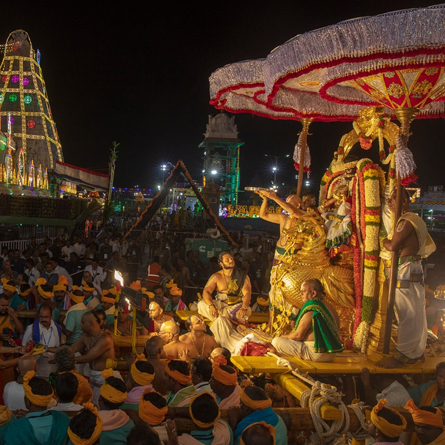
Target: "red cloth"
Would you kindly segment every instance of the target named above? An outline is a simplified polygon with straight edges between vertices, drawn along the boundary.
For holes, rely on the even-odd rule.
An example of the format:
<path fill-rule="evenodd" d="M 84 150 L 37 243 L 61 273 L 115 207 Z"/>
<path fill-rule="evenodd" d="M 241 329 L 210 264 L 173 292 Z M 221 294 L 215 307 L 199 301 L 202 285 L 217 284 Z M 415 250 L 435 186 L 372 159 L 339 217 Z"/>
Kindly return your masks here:
<path fill-rule="evenodd" d="M 241 351 L 240 355 L 243 356 L 262 356 L 267 352 L 268 348 L 269 347 L 265 345 L 252 342 L 247 342 L 244 346 Z"/>

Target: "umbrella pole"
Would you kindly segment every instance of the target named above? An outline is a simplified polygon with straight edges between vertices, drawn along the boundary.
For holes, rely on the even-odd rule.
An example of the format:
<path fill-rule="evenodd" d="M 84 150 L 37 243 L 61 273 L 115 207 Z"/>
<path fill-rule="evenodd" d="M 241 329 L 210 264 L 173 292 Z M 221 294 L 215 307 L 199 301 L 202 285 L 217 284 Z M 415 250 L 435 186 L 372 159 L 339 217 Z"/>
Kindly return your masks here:
<path fill-rule="evenodd" d="M 387 310 L 383 351 L 384 354 L 389 354 L 390 344 L 392 329 L 392 321 L 394 314 L 394 305 L 397 280 L 399 251 L 393 251 L 391 255 L 391 271 L 389 285 L 389 292 Z M 400 133 L 406 145 L 408 141 L 410 130 L 410 125 L 420 111 L 418 108 L 410 107 L 412 108 L 404 108 L 393 110 L 401 124 Z M 397 192 L 396 205 L 394 217 L 394 231 L 401 215 L 403 199 L 401 182 L 399 172 L 396 172 Z"/>
<path fill-rule="evenodd" d="M 313 118 L 306 118 L 300 118 L 303 128 L 302 127 L 301 138 L 300 156 L 299 163 L 299 170 L 297 188 L 297 196 L 301 197 L 301 193 L 304 174 L 304 167 L 305 155 L 307 144 L 307 138 L 309 126 L 313 120 Z"/>

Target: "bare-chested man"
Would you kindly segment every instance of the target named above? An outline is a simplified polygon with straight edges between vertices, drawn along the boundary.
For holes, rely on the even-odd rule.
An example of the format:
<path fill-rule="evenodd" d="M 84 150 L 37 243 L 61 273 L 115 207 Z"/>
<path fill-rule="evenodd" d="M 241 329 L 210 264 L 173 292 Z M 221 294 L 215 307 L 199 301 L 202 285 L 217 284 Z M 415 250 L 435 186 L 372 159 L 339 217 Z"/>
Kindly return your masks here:
<path fill-rule="evenodd" d="M 324 292 L 323 287 L 320 281 L 316 279 L 312 279 L 304 282 L 301 286 L 301 293 L 304 304 L 300 311 L 295 328 L 290 334 L 280 336 L 273 338 L 271 352 L 277 352 L 282 355 L 287 356 L 295 356 L 307 360 L 328 362 L 335 358 L 335 353 L 343 351 L 343 345 L 339 336 L 338 329 L 340 322 L 338 315 L 334 307 L 324 300 Z"/>
<path fill-rule="evenodd" d="M 398 339 L 394 355 L 376 363 L 379 367 L 390 368 L 402 367 L 404 363 L 415 363 L 418 359 L 422 359 L 427 339 L 427 323 L 425 309 L 425 294 L 421 261 L 435 251 L 436 246 L 429 235 L 425 222 L 418 216 L 409 210 L 409 196 L 405 189 L 402 189 L 403 193 L 402 208 L 402 214 L 391 239 L 382 240 L 383 248 L 390 252 L 398 252 L 398 262 L 397 285 L 395 295 L 395 305 L 398 316 Z M 387 201 L 390 211 L 394 213 L 397 195 L 397 190 L 394 190 Z M 391 261 L 387 260 L 385 263 L 387 279 L 391 272 Z"/>
<path fill-rule="evenodd" d="M 208 281 L 203 291 L 203 298 L 198 304 L 198 310 L 201 315 L 212 320 L 211 330 L 215 338 L 216 342 L 227 348 L 233 353 L 237 344 L 243 337 L 237 333 L 233 326 L 232 320 L 245 322 L 251 313 L 250 303 L 251 297 L 251 286 L 247 271 L 235 267 L 235 262 L 233 256 L 228 252 L 222 252 L 219 256 L 219 262 L 222 269 L 211 276 Z M 212 299 L 212 294 L 216 291 L 217 295 L 215 300 Z"/>
<path fill-rule="evenodd" d="M 114 343 L 111 336 L 102 330 L 99 317 L 94 312 L 88 311 L 83 314 L 81 320 L 81 328 L 84 333 L 79 340 L 69 347 L 74 351 L 84 354 L 76 357 L 76 363 L 85 363 L 84 375 L 89 379 L 89 383 L 93 390 L 93 402 L 97 405 L 100 393 L 100 387 L 105 383 L 101 373 L 106 367 L 106 363 L 107 359 L 115 359 L 115 354 Z"/>
<path fill-rule="evenodd" d="M 190 332 L 179 337 L 179 341 L 189 345 L 190 350 L 194 349 L 197 353 L 200 356 L 208 358 L 214 349 L 220 347 L 213 337 L 205 333 L 206 329 L 206 325 L 204 319 L 201 315 L 192 315 L 186 320 L 185 325 Z"/>
<path fill-rule="evenodd" d="M 164 350 L 164 342 L 161 337 L 157 336 L 153 336 L 147 340 L 145 348 L 146 348 L 146 354 L 147 360 L 153 367 L 155 372 L 155 376 L 152 383 L 154 390 L 165 396 L 168 392 L 165 385 L 165 360 L 161 359 L 161 355 L 163 354 Z"/>
<path fill-rule="evenodd" d="M 179 336 L 180 330 L 178 325 L 173 321 L 168 321 L 163 323 L 160 330 L 159 335 L 164 342 L 164 351 L 168 358 L 190 362 L 194 357 L 199 356 L 197 352 L 187 344 L 179 341 Z"/>

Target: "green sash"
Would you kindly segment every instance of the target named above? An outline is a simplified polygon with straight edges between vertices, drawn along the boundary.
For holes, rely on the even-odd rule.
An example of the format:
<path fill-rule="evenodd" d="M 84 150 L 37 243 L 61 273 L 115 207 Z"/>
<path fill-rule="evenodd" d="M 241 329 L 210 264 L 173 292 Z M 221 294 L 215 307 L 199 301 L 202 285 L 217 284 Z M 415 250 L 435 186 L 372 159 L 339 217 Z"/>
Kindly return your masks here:
<path fill-rule="evenodd" d="M 314 344 L 314 351 L 318 353 L 334 353 L 343 351 L 344 348 L 341 340 L 334 320 L 330 312 L 322 302 L 317 300 L 309 300 L 304 304 L 299 313 L 296 321 L 295 328 L 296 329 L 302 316 L 308 312 L 313 311 L 312 320 L 312 327 L 315 339 Z"/>

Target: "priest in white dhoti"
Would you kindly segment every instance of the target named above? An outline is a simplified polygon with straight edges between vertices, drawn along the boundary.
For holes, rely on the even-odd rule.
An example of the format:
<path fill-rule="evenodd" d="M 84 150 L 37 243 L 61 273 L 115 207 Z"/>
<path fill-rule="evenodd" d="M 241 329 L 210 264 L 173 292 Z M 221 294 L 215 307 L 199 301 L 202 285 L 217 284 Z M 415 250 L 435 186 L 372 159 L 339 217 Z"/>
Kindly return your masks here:
<path fill-rule="evenodd" d="M 378 366 L 389 368 L 400 367 L 407 363 L 414 363 L 423 357 L 428 335 L 425 307 L 425 293 L 421 260 L 435 251 L 436 247 L 434 242 L 428 233 L 426 223 L 417 215 L 409 210 L 409 196 L 405 189 L 403 189 L 402 214 L 391 234 L 381 242 L 386 252 L 398 252 L 398 268 L 395 298 L 395 305 L 398 324 L 398 335 L 397 344 L 394 355 L 378 362 Z M 397 192 L 395 189 L 387 200 L 390 211 L 394 213 Z M 388 279 L 390 275 L 392 266 L 391 260 L 386 259 L 385 264 L 385 272 Z"/>

